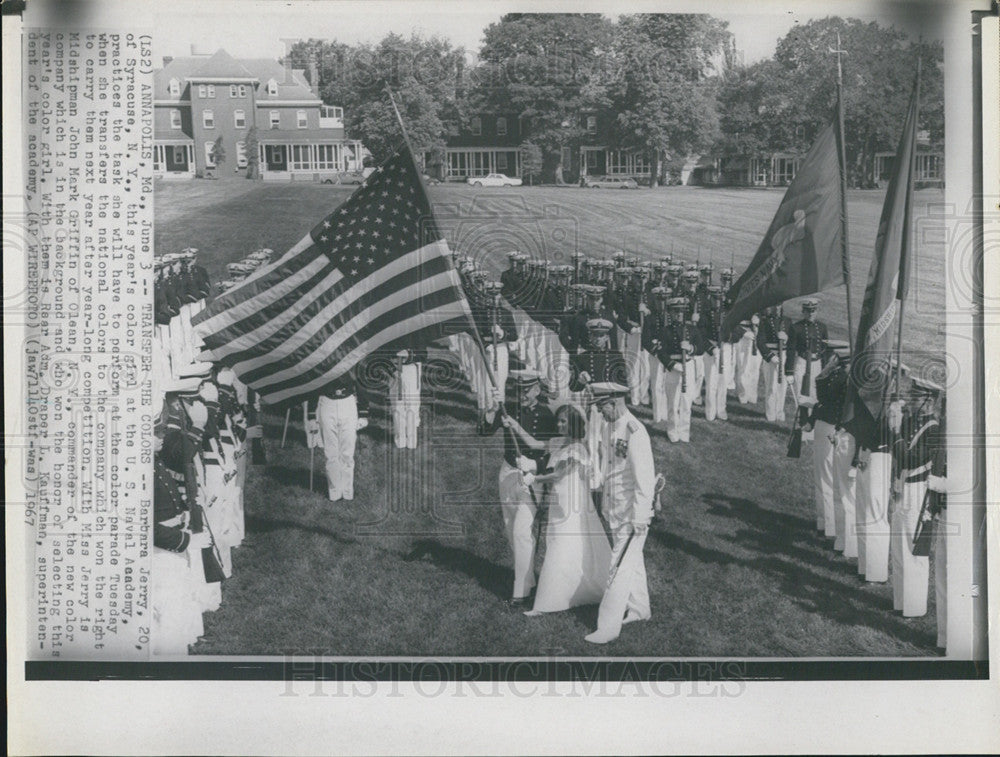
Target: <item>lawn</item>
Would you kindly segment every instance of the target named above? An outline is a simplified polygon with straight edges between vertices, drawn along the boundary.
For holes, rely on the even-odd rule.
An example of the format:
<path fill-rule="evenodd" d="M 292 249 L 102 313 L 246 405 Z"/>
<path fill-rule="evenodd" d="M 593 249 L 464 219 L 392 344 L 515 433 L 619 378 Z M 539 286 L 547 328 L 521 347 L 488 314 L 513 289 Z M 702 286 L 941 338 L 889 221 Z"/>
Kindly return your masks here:
<path fill-rule="evenodd" d="M 419 449 L 398 451 L 388 442 L 384 402 L 373 401 L 371 426 L 359 435 L 354 502 L 327 503 L 321 451 L 314 458 L 315 493 L 309 493 L 310 456 L 297 418 L 284 448 L 279 447 L 283 415 L 265 414 L 269 464 L 251 469 L 246 489 L 247 541 L 235 554 L 235 575 L 225 583 L 223 606 L 205 617 L 206 634 L 193 651 L 202 654 L 268 654 L 389 655 L 906 656 L 934 654 L 934 608 L 922 619 L 904 619 L 892 611 L 890 588 L 859 581 L 854 563 L 838 556 L 814 529 L 809 445 L 799 461 L 785 458 L 786 427 L 765 421 L 761 407 L 730 405 L 730 421 L 707 423 L 696 408 L 690 445 L 671 445 L 662 427 L 649 425 L 658 469 L 669 482 L 645 552 L 654 619 L 626 627 L 618 642 L 596 649 L 582 640 L 595 623 L 596 607 L 529 619 L 505 607 L 511 577 L 509 549 L 502 533 L 496 481 L 501 455 L 501 437 L 476 437 L 472 399 L 445 351 L 434 351 L 431 358 L 444 368 L 427 380 Z M 452 246 L 476 255 L 497 272 L 511 246 L 564 262 L 575 249 L 599 256 L 621 248 L 647 259 L 663 252 L 745 268 L 782 197 L 781 191 L 672 188 L 631 192 L 546 188 L 493 190 L 441 185 L 430 189 L 437 216 Z M 343 187 L 308 184 L 258 184 L 228 179 L 216 182 L 159 183 L 156 190 L 157 253 L 197 246 L 213 278 L 223 277 L 225 264 L 262 245 L 283 252 L 351 191 Z M 943 249 L 918 240 L 916 278 L 903 341 L 918 366 L 942 359 Z M 858 191 L 849 195 L 855 311 L 859 310 L 883 193 Z M 825 293 L 823 313 L 834 336 L 846 337 L 843 289 Z M 916 193 L 917 217 L 942 196 L 937 191 Z"/>

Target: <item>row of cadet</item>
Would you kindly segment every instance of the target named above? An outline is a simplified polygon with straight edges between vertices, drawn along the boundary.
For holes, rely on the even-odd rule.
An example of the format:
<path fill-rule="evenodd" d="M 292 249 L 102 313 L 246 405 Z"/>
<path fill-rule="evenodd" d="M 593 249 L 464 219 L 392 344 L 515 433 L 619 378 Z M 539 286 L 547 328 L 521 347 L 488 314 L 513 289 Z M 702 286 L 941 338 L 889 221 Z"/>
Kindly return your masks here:
<path fill-rule="evenodd" d="M 813 366 L 815 380 L 811 400 L 801 408 L 799 421 L 813 441 L 814 500 L 816 527 L 821 535 L 832 541 L 832 549 L 857 562 L 858 576 L 871 583 L 891 582 L 894 610 L 906 617 L 921 617 L 927 614 L 931 556 L 933 551 L 937 624 L 937 647 L 947 647 L 947 539 L 945 415 L 944 388 L 929 379 L 909 375 L 906 365 L 896 364 L 901 389 L 887 396 L 886 410 L 877 422 L 865 413 L 856 413 L 851 422 L 842 422 L 847 399 L 850 349 L 838 344 Z"/>
<path fill-rule="evenodd" d="M 197 251 L 192 249 L 164 256 L 156 261 L 154 365 L 154 414 L 156 418 L 154 456 L 153 650 L 156 655 L 184 655 L 204 632 L 203 613 L 214 611 L 221 605 L 221 583 L 233 573 L 233 549 L 241 545 L 245 535 L 243 493 L 248 463 L 264 463 L 259 403 L 253 392 L 240 382 L 232 370 L 196 360 L 201 346 L 191 326 L 191 317 L 204 307 L 211 293 L 207 272 L 196 263 Z"/>
<path fill-rule="evenodd" d="M 541 373 L 553 398 L 578 400 L 589 384 L 611 381 L 628 386 L 631 405 L 651 405 L 653 423 L 664 422 L 671 442 L 689 442 L 692 405 L 703 405 L 706 420 L 727 420 L 728 391 L 733 390 L 741 404 L 757 404 L 761 379 L 764 385 L 764 414 L 769 421 L 784 421 L 788 390 L 799 385 L 822 350 L 828 327 L 816 319 L 817 302 L 806 301 L 802 319 L 792 324 L 777 306 L 742 322 L 729 333 L 723 333 L 722 325 L 734 272 L 729 268 L 720 270 L 720 284 L 714 284 L 712 264 L 683 266 L 668 260 L 640 264 L 621 253 L 601 262 L 575 256 L 575 265 L 551 265 L 511 251 L 509 267 L 496 282 L 471 259 L 457 254 L 455 261 L 491 366 L 486 367 L 475 339 L 466 333 L 452 336 L 449 343 L 471 383 L 480 415 L 488 410 L 490 391 L 489 367 L 503 386 L 512 354 L 522 366 Z M 791 391 L 796 403 L 808 398 Z"/>

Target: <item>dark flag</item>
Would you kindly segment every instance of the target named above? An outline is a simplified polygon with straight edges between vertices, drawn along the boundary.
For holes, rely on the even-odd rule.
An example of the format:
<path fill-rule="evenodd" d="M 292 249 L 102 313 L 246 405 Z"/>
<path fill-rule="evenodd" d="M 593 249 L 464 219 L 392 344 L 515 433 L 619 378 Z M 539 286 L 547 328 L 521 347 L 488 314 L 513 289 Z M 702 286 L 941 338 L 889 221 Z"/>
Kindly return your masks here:
<path fill-rule="evenodd" d="M 354 193 L 281 258 L 240 283 L 191 320 L 205 342 L 201 359 L 226 364 L 269 405 L 299 401 L 319 392 L 376 350 L 385 351 L 424 345 L 448 333 L 472 329 L 471 315 L 445 240 L 440 235 L 410 151 L 404 146 L 379 168 Z"/>
<path fill-rule="evenodd" d="M 763 309 L 789 299 L 817 292 L 843 283 L 842 252 L 843 219 L 841 213 L 841 196 L 840 167 L 835 126 L 831 124 L 822 131 L 801 164 L 750 266 L 732 287 L 732 303 L 722 324 L 722 331 L 729 332 L 742 320 Z"/>
<path fill-rule="evenodd" d="M 919 76 L 918 72 L 884 201 L 861 313 L 842 424 L 870 422 L 879 419 L 891 377 L 893 346 L 906 293 L 909 267 L 913 173 L 919 110 Z"/>

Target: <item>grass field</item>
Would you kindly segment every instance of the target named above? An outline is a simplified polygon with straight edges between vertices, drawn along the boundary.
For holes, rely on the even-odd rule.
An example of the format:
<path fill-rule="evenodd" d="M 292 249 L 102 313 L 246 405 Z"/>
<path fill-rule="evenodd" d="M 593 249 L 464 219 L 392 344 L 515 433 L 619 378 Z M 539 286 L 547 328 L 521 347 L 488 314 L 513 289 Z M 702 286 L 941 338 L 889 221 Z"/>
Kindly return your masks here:
<path fill-rule="evenodd" d="M 645 551 L 654 619 L 629 626 L 616 643 L 597 649 L 582 641 L 596 620 L 596 607 L 528 619 L 504 606 L 511 578 L 509 549 L 502 532 L 496 486 L 502 439 L 475 436 L 473 403 L 463 383 L 444 371 L 427 380 L 419 449 L 397 451 L 388 440 L 384 403 L 374 402 L 371 426 L 359 435 L 354 502 L 326 502 L 322 453 L 313 461 L 317 493 L 308 492 L 310 456 L 297 420 L 284 449 L 278 448 L 283 416 L 266 415 L 268 466 L 252 468 L 246 489 L 247 541 L 236 553 L 234 577 L 225 583 L 223 607 L 206 617 L 206 635 L 194 649 L 201 654 L 459 655 L 836 656 L 934 655 L 934 609 L 923 619 L 904 619 L 892 611 L 890 587 L 860 582 L 853 562 L 838 556 L 814 529 L 809 445 L 799 461 L 784 457 L 787 427 L 766 422 L 761 407 L 730 405 L 730 421 L 707 423 L 696 408 L 690 445 L 670 445 L 661 427 L 649 425 L 657 466 L 669 481 Z M 495 270 L 503 268 L 502 254 L 514 246 L 561 261 L 576 249 L 598 256 L 622 248 L 647 259 L 663 251 L 742 268 L 751 259 L 783 194 L 779 191 L 670 188 L 630 192 L 545 188 L 486 190 L 444 186 L 429 190 L 451 246 L 478 255 Z M 158 254 L 195 245 L 214 278 L 223 277 L 225 264 L 262 245 L 283 252 L 351 190 L 334 186 L 302 184 L 263 185 L 232 181 L 157 184 L 156 241 Z M 904 343 L 911 363 L 941 360 L 944 250 L 920 240 Z M 857 191 L 849 199 L 855 311 L 860 305 L 883 194 Z M 846 337 L 843 289 L 825 293 L 823 314 L 834 336 Z M 929 190 L 916 194 L 917 217 L 942 196 Z"/>

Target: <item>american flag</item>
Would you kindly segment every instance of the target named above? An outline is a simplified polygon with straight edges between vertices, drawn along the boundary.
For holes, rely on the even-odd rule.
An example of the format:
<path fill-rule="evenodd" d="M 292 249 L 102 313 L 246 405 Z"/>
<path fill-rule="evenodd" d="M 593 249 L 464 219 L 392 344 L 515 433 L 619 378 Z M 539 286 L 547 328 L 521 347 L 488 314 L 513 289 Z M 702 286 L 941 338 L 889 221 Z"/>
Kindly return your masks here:
<path fill-rule="evenodd" d="M 376 350 L 387 351 L 424 344 L 449 333 L 472 329 L 470 311 L 444 239 L 440 235 L 409 148 L 404 146 L 378 168 L 355 193 L 277 261 L 263 268 L 220 297 L 191 321 L 205 344 L 200 358 L 228 366 L 269 405 L 300 401 L 318 393 Z"/>

